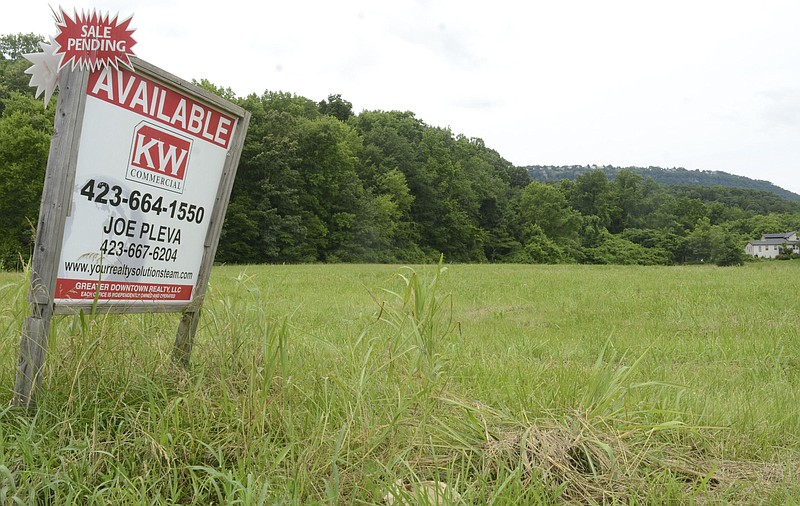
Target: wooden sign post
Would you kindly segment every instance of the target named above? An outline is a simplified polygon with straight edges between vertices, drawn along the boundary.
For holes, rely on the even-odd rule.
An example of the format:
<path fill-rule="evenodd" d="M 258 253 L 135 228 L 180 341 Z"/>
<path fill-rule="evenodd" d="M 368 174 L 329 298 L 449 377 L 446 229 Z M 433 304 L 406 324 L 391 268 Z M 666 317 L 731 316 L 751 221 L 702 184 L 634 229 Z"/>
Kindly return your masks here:
<path fill-rule="evenodd" d="M 31 304 L 31 315 L 24 320 L 13 402 L 17 406 L 35 407 L 35 393 L 41 382 L 52 316 L 87 311 L 107 313 L 182 312 L 174 349 L 173 360 L 188 365 L 202 304 L 250 117 L 247 111 L 133 56 L 133 70 L 108 66 L 92 70 L 77 68 L 63 71 L 32 262 L 28 300 Z"/>

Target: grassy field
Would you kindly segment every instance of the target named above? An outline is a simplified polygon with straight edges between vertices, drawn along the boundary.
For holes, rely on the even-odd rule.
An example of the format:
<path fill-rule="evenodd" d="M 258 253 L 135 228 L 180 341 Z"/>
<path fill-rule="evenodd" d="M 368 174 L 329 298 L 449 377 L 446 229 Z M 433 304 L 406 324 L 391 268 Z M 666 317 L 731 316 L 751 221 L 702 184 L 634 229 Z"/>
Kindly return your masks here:
<path fill-rule="evenodd" d="M 0 504 L 439 504 L 706 504 L 711 503 L 800 504 L 800 299 L 796 293 L 800 262 L 756 262 L 740 268 L 692 267 L 463 265 L 405 267 L 361 265 L 215 267 L 188 371 L 169 360 L 179 315 L 72 316 L 55 319 L 38 411 L 31 417 L 13 408 L 0 409 Z M 26 288 L 23 274 L 0 274 L 0 329 L 3 333 L 0 369 L 4 407 L 11 400 Z"/>

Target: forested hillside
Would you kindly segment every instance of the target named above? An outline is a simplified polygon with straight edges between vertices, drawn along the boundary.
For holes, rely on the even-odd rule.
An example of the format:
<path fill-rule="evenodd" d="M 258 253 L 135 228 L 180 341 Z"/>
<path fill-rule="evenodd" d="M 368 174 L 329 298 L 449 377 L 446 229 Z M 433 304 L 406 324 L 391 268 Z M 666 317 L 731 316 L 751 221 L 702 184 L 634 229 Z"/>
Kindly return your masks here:
<path fill-rule="evenodd" d="M 410 111 L 352 111 L 352 104 L 337 94 L 318 101 L 285 92 L 266 91 L 259 95 L 236 97 L 231 91 L 202 80 L 198 84 L 233 101 L 250 111 L 252 116 L 216 260 L 229 263 L 372 262 L 422 262 L 435 260 L 443 253 L 448 262 L 503 262 L 661 264 L 714 261 L 722 264 L 739 263 L 744 243 L 762 233 L 800 229 L 800 204 L 763 191 L 725 188 L 667 187 L 631 170 L 618 170 L 612 179 L 600 169 L 555 182 L 533 181 L 527 168 L 514 166 L 480 140 L 427 124 Z M 54 103 L 46 109 L 34 98 L 23 71 L 28 65 L 19 55 L 36 50 L 36 35 L 0 37 L 0 253 L 4 268 L 16 268 L 30 256 L 53 121 Z"/>
<path fill-rule="evenodd" d="M 628 167 L 624 168 L 609 166 L 553 166 L 534 165 L 525 167 L 534 180 L 546 182 L 555 182 L 562 179 L 574 180 L 581 175 L 594 170 L 601 170 L 612 179 L 619 171 L 628 170 L 647 178 L 651 178 L 660 184 L 672 186 L 718 186 L 754 190 L 759 190 L 772 193 L 786 199 L 794 201 L 800 201 L 800 195 L 794 193 L 777 186 L 767 181 L 757 180 L 720 171 L 700 170 L 688 170 L 684 168 L 638 167 Z"/>

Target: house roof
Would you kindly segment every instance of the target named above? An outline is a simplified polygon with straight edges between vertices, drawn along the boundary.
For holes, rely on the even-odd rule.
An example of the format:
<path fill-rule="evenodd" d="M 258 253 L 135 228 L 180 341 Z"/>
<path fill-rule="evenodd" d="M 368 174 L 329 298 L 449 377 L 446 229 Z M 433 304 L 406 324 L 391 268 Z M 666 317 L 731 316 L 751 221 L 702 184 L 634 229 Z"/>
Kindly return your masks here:
<path fill-rule="evenodd" d="M 761 240 L 750 241 L 749 244 L 756 246 L 763 245 L 779 245 L 786 244 L 790 246 L 797 245 L 800 241 L 788 241 L 781 237 L 782 238 L 777 238 Z"/>
<path fill-rule="evenodd" d="M 785 239 L 794 235 L 798 232 L 794 231 L 793 232 L 779 233 L 766 234 L 762 234 L 762 240 L 777 239 Z"/>
<path fill-rule="evenodd" d="M 797 231 L 793 231 L 791 232 L 762 234 L 761 240 L 752 240 L 747 243 L 754 246 L 765 246 L 786 244 L 790 246 L 794 246 L 800 243 L 800 241 L 794 240 L 789 240 L 790 237 L 796 237 Z"/>

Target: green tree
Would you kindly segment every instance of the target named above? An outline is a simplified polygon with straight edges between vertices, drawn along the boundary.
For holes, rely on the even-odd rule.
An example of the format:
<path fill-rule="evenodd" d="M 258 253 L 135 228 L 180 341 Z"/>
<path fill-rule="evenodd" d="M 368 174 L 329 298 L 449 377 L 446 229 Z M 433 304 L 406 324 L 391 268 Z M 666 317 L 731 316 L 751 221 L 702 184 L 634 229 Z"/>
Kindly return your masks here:
<path fill-rule="evenodd" d="M 659 249 L 665 251 L 669 254 L 672 263 L 681 263 L 685 262 L 687 255 L 687 239 L 666 229 L 650 229 L 628 228 L 620 235 L 622 238 L 650 249 Z"/>
<path fill-rule="evenodd" d="M 736 266 L 744 264 L 745 253 L 740 242 L 736 240 L 732 234 L 725 233 L 718 241 L 715 245 L 713 253 L 715 264 L 719 266 Z"/>
<path fill-rule="evenodd" d="M 239 103 L 251 113 L 251 119 L 234 185 L 217 256 L 220 261 L 238 263 L 315 261 L 315 257 L 307 252 L 304 245 L 307 230 L 302 226 L 300 196 L 302 178 L 299 169 L 299 123 L 306 120 L 304 114 L 309 112 L 307 100 L 287 94 L 265 92 L 262 96 L 251 95 Z"/>
<path fill-rule="evenodd" d="M 329 95 L 327 99 L 318 103 L 320 114 L 332 116 L 343 122 L 347 122 L 353 115 L 352 107 L 352 103 L 342 98 L 341 94 L 337 94 L 333 95 Z"/>
<path fill-rule="evenodd" d="M 411 217 L 411 209 L 415 198 L 411 193 L 405 176 L 399 169 L 393 169 L 380 175 L 371 194 L 371 204 L 373 208 L 372 219 L 364 219 L 361 234 L 357 239 L 357 243 L 364 245 L 371 251 L 363 260 L 376 261 L 421 260 L 422 254 L 417 245 L 414 229 L 414 223 Z"/>
<path fill-rule="evenodd" d="M 707 210 L 705 205 L 701 200 L 687 197 L 682 197 L 675 200 L 670 200 L 670 207 L 664 210 L 671 215 L 674 225 L 678 229 L 688 233 L 702 225 L 711 225 L 710 221 L 707 216 Z"/>
<path fill-rule="evenodd" d="M 318 260 L 323 261 L 357 260 L 353 254 L 356 226 L 362 216 L 361 202 L 366 196 L 357 171 L 362 140 L 351 127 L 330 116 L 324 116 L 314 120 L 301 122 L 298 139 L 298 170 L 302 179 L 299 198 L 303 226 L 308 233 L 305 238 L 305 249 Z"/>
<path fill-rule="evenodd" d="M 29 259 L 32 249 L 35 226 L 37 222 L 50 141 L 53 129 L 54 102 L 47 110 L 43 107 L 42 102 L 29 96 L 14 92 L 4 101 L 5 107 L 0 118 L 0 268 L 20 268 L 20 261 Z"/>
<path fill-rule="evenodd" d="M 9 34 L 0 36 L 0 58 L 7 60 L 18 60 L 22 58 L 24 54 L 40 52 L 41 50 L 39 43 L 44 41 L 43 36 L 32 33 L 25 34 L 19 33 L 17 34 Z"/>
<path fill-rule="evenodd" d="M 710 220 L 706 216 L 699 221 L 695 230 L 688 235 L 687 240 L 688 257 L 690 261 L 705 262 L 712 262 L 725 266 L 742 264 L 744 257 L 744 241 L 733 232 L 720 225 L 711 225 Z"/>
<path fill-rule="evenodd" d="M 713 253 L 715 246 L 715 241 L 719 239 L 719 236 L 706 217 L 700 219 L 695 228 L 688 236 L 688 244 L 689 260 L 697 262 L 707 262 L 713 260 Z"/>
<path fill-rule="evenodd" d="M 610 199 L 612 203 L 610 207 L 610 220 L 609 231 L 616 234 L 621 232 L 627 228 L 635 225 L 641 214 L 641 208 L 643 200 L 643 176 L 629 170 L 620 170 L 610 184 Z"/>
<path fill-rule="evenodd" d="M 492 262 L 507 261 L 521 246 L 518 233 L 519 227 L 516 209 L 512 209 L 521 189 L 514 181 L 517 176 L 517 172 L 511 163 L 501 157 L 499 153 L 486 147 L 484 141 L 478 138 L 469 138 L 463 135 L 457 135 L 453 147 L 453 158 L 460 164 L 464 180 L 462 184 L 464 189 L 462 199 L 466 199 L 471 218 L 483 249 L 483 253 L 478 255 L 477 260 L 487 260 Z"/>
<path fill-rule="evenodd" d="M 611 222 L 612 207 L 613 203 L 608 179 L 605 173 L 599 169 L 577 176 L 570 198 L 570 202 L 573 208 L 580 212 L 583 216 L 595 216 L 599 219 L 602 226 L 607 228 Z"/>
<path fill-rule="evenodd" d="M 750 239 L 757 239 L 763 234 L 795 231 L 800 230 L 800 213 L 771 213 L 763 215 L 755 215 L 730 222 L 730 226 L 731 230 L 741 235 Z"/>
<path fill-rule="evenodd" d="M 613 235 L 605 231 L 601 231 L 601 237 L 593 247 L 584 249 L 585 263 L 602 264 L 641 265 L 667 265 L 672 263 L 671 255 L 666 251 L 660 248 L 648 248 L 625 239 L 619 235 Z"/>
<path fill-rule="evenodd" d="M 413 209 L 415 219 L 420 225 L 422 234 L 420 246 L 432 256 L 443 254 L 452 261 L 486 261 L 483 243 L 485 233 L 478 224 L 480 202 L 476 191 L 455 152 L 455 140 L 449 130 L 437 128 L 427 128 L 420 143 L 420 148 L 424 161 L 416 175 L 416 181 L 409 180 L 410 185 L 416 183 L 415 194 L 416 198 Z"/>
<path fill-rule="evenodd" d="M 31 62 L 24 58 L 22 54 L 41 52 L 39 42 L 45 40 L 40 36 L 31 33 L 27 34 L 4 35 L 0 36 L 0 114 L 2 114 L 5 103 L 15 92 L 31 96 L 35 94 L 35 88 L 29 87 L 30 76 L 24 73 L 24 70 L 31 66 Z"/>
<path fill-rule="evenodd" d="M 521 189 L 528 185 L 532 180 L 528 171 L 522 167 L 511 166 L 508 170 L 509 172 L 509 182 L 512 188 Z"/>
<path fill-rule="evenodd" d="M 573 257 L 556 241 L 549 237 L 539 225 L 535 223 L 529 223 L 524 226 L 523 236 L 524 238 L 524 246 L 513 256 L 514 262 L 529 263 L 555 264 L 562 263 L 568 263 L 574 261 Z"/>
<path fill-rule="evenodd" d="M 193 84 L 224 99 L 232 102 L 236 102 L 237 98 L 233 90 L 229 87 L 224 87 L 218 86 L 206 79 L 198 80 L 192 80 Z"/>
<path fill-rule="evenodd" d="M 571 208 L 565 197 L 558 187 L 535 181 L 529 184 L 522 192 L 521 196 L 520 217 L 523 222 L 536 224 L 550 239 L 559 239 L 577 242 L 581 225 L 581 217 L 579 213 Z"/>

